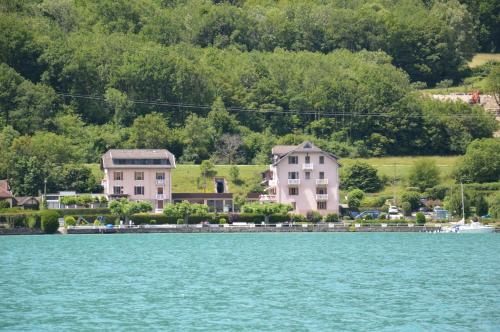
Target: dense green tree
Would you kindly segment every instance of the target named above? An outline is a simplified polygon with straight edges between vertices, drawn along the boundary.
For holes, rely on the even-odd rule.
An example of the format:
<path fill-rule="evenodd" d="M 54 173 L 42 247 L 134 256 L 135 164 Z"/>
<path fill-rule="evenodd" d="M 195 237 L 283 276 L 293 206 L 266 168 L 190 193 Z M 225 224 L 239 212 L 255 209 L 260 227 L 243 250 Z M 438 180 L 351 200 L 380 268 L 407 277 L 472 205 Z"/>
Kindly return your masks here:
<path fill-rule="evenodd" d="M 151 203 L 143 201 L 136 202 L 130 201 L 125 198 L 120 199 L 111 201 L 109 204 L 109 208 L 112 213 L 124 219 L 125 222 L 128 222 L 129 218 L 134 214 L 139 213 L 143 213 L 152 211 L 153 207 L 152 207 Z"/>
<path fill-rule="evenodd" d="M 402 203 L 406 202 L 410 204 L 411 211 L 413 211 L 417 210 L 420 205 L 420 200 L 421 196 L 418 192 L 414 191 L 408 191 L 403 193 L 402 192 L 400 200 Z"/>
<path fill-rule="evenodd" d="M 488 211 L 490 215 L 494 218 L 499 219 L 500 217 L 500 193 L 498 192 L 497 192 L 493 194 L 488 198 L 488 203 L 489 207 Z"/>
<path fill-rule="evenodd" d="M 358 189 L 354 189 L 350 191 L 347 196 L 347 201 L 349 208 L 356 209 L 360 206 L 364 196 L 364 192 L 362 190 Z"/>
<path fill-rule="evenodd" d="M 147 115 L 136 118 L 130 129 L 130 138 L 128 143 L 131 147 L 141 149 L 146 149 L 165 148 L 169 147 L 171 134 L 165 119 L 161 114 L 156 113 L 152 113 Z"/>
<path fill-rule="evenodd" d="M 485 80 L 485 85 L 486 90 L 490 92 L 494 97 L 497 104 L 498 105 L 500 105 L 500 64 L 496 64 L 491 70 L 489 74 L 487 76 Z"/>
<path fill-rule="evenodd" d="M 454 216 L 462 216 L 462 199 L 460 187 L 455 187 L 453 191 L 449 195 L 445 197 L 444 204 L 445 208 Z M 468 216 L 470 213 L 471 201 L 467 192 L 464 192 L 464 206 L 465 216 Z"/>
<path fill-rule="evenodd" d="M 366 192 L 375 192 L 379 190 L 382 186 L 382 182 L 380 178 L 377 173 L 376 169 L 370 165 L 366 163 L 357 161 L 352 165 L 348 166 L 341 171 L 341 186 L 346 189 L 360 189 Z"/>
<path fill-rule="evenodd" d="M 252 213 L 264 215 L 265 223 L 269 223 L 269 217 L 274 214 L 287 214 L 288 212 L 294 210 L 290 204 L 272 203 L 263 203 L 256 202 L 252 203 L 247 203 L 240 208 L 243 213 Z"/>
<path fill-rule="evenodd" d="M 500 139 L 496 138 L 491 138 L 473 141 L 467 148 L 466 152 L 457 165 L 455 172 L 455 177 L 457 181 L 470 182 L 495 182 L 500 180 Z"/>
<path fill-rule="evenodd" d="M 422 159 L 415 162 L 410 170 L 408 177 L 409 182 L 410 186 L 414 187 L 418 187 L 421 192 L 422 192 L 428 188 L 431 188 L 439 184 L 439 170 L 437 166 L 435 161 L 426 159 Z"/>
<path fill-rule="evenodd" d="M 186 202 L 188 201 L 183 201 L 183 202 L 175 204 L 170 203 L 165 205 L 163 212 L 166 216 L 173 217 L 181 219 L 184 219 L 184 223 L 187 224 L 189 223 L 189 216 L 208 216 L 208 206 L 203 204 L 192 203 Z"/>

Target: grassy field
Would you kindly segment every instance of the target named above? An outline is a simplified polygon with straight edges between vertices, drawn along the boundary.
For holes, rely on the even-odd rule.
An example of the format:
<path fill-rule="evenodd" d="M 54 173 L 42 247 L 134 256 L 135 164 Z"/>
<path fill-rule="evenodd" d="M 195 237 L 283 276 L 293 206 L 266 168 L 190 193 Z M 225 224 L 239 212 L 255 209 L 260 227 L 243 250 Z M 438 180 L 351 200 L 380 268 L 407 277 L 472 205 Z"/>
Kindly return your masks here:
<path fill-rule="evenodd" d="M 356 159 L 344 158 L 339 160 L 344 168 L 357 160 L 364 161 L 376 168 L 381 176 L 385 176 L 392 180 L 395 174 L 399 180 L 397 191 L 402 190 L 407 186 L 406 181 L 410 168 L 416 160 L 425 159 L 435 161 L 440 170 L 442 179 L 442 183 L 451 183 L 451 174 L 458 157 L 452 156 L 443 157 L 439 156 L 434 156 L 430 157 L 391 157 L 360 159 Z M 177 168 L 172 171 L 172 191 L 180 193 L 184 192 L 202 192 L 204 190 L 198 187 L 198 179 L 200 175 L 199 165 L 177 165 Z M 267 169 L 267 165 L 239 165 L 240 177 L 243 181 L 244 185 L 237 185 L 229 181 L 229 172 L 230 166 L 226 165 L 216 165 L 217 176 L 225 177 L 228 182 L 229 190 L 235 193 L 246 191 L 246 187 L 250 184 L 259 182 L 261 178 L 261 173 Z M 102 174 L 98 164 L 89 164 L 97 178 L 102 178 Z M 393 190 L 391 186 L 387 186 L 380 194 L 386 195 L 392 194 Z M 215 188 L 209 184 L 207 188 L 206 192 L 214 192 Z"/>
<path fill-rule="evenodd" d="M 473 58 L 468 64 L 470 68 L 474 68 L 479 66 L 489 61 L 496 61 L 500 62 L 500 53 L 477 53 Z"/>

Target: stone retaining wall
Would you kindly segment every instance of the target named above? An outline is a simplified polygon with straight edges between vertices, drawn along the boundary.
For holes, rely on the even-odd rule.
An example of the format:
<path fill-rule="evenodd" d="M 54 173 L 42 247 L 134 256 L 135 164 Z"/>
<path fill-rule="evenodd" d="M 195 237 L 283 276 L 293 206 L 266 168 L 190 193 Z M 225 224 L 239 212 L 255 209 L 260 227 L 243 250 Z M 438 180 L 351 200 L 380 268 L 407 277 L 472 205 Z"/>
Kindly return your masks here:
<path fill-rule="evenodd" d="M 420 226 L 410 227 L 394 226 L 383 227 L 377 226 L 365 227 L 361 227 L 353 229 L 346 226 L 337 225 L 334 227 L 329 227 L 326 225 L 314 225 L 316 226 L 300 227 L 295 226 L 293 227 L 192 227 L 158 228 L 124 228 L 102 229 L 86 229 L 72 228 L 67 230 L 67 234 L 104 234 L 127 233 L 249 233 L 272 232 L 347 232 L 351 231 L 358 232 L 428 232 L 439 231 L 440 227 L 430 227 Z"/>

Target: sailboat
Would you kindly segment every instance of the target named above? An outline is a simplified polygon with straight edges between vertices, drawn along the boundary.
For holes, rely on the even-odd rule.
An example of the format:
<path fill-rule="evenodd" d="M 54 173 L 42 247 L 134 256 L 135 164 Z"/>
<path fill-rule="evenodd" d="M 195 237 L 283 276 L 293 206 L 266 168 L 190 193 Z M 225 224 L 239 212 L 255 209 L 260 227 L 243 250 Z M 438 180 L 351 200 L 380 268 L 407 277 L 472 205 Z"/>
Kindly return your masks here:
<path fill-rule="evenodd" d="M 463 183 L 461 183 L 461 188 L 462 210 L 462 219 L 457 223 L 451 227 L 451 232 L 462 233 L 493 233 L 495 230 L 495 228 L 491 226 L 481 224 L 480 222 L 472 221 L 468 224 L 465 224 L 464 198 L 463 187 Z"/>

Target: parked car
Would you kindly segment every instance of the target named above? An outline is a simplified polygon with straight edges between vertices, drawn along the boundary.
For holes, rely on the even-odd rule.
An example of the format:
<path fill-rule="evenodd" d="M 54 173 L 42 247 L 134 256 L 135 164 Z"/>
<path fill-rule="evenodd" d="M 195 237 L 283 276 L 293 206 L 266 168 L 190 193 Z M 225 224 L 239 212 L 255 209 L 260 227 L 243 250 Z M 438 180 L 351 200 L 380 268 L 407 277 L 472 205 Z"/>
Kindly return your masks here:
<path fill-rule="evenodd" d="M 369 216 L 371 219 L 375 219 L 379 218 L 380 214 L 380 211 L 376 210 L 370 210 L 368 211 L 364 211 L 359 214 L 355 216 L 355 219 L 365 219 Z"/>

